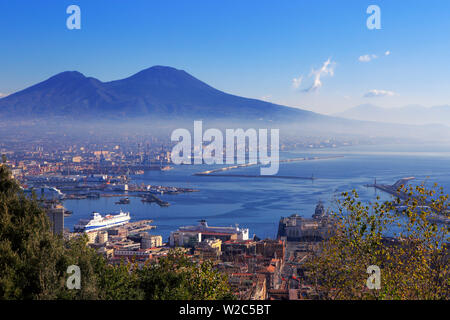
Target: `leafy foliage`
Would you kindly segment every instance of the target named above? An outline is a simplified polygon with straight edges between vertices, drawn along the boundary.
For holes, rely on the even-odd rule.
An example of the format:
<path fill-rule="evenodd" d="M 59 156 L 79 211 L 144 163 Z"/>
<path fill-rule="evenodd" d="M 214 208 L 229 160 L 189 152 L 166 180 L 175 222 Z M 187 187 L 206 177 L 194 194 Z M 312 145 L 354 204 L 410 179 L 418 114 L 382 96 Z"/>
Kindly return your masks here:
<path fill-rule="evenodd" d="M 224 299 L 232 297 L 226 279 L 212 268 L 210 263 L 197 264 L 191 261 L 177 250 L 155 263 L 144 266 L 141 270 L 135 263 L 122 264 L 115 266 L 109 265 L 104 257 L 88 246 L 86 236 L 66 240 L 52 233 L 47 215 L 35 199 L 26 198 L 15 180 L 10 178 L 10 173 L 6 165 L 0 165 L 0 299 L 101 299 L 105 300 L 146 299 Z M 71 265 L 78 265 L 81 271 L 81 290 L 70 290 L 66 288 L 67 267 Z"/>
<path fill-rule="evenodd" d="M 160 299 L 164 300 L 168 299 L 201 300 L 230 299 L 234 298 L 228 286 L 228 282 L 225 276 L 214 270 L 211 262 L 207 261 L 201 264 L 195 263 L 185 256 L 183 251 L 177 249 L 169 253 L 167 257 L 162 257 L 158 262 L 146 266 L 142 269 L 138 271 L 141 288 L 145 293 L 145 299 Z"/>
<path fill-rule="evenodd" d="M 323 243 L 322 251 L 314 256 L 307 264 L 307 269 L 321 299 L 449 299 L 450 279 L 449 275 L 448 250 L 449 230 L 448 226 L 435 224 L 432 219 L 434 215 L 448 216 L 448 196 L 444 194 L 443 189 L 435 186 L 430 191 L 423 185 L 406 187 L 402 185 L 398 190 L 398 198 L 379 204 L 379 197 L 375 203 L 366 205 L 359 201 L 357 192 L 343 193 L 337 201 L 337 209 L 334 213 L 336 220 L 336 233 L 327 241 Z M 366 272 L 370 265 L 380 266 L 381 272 L 381 288 L 377 290 L 367 290 L 366 281 L 369 276 Z M 384 237 L 387 232 L 393 235 L 393 239 Z"/>

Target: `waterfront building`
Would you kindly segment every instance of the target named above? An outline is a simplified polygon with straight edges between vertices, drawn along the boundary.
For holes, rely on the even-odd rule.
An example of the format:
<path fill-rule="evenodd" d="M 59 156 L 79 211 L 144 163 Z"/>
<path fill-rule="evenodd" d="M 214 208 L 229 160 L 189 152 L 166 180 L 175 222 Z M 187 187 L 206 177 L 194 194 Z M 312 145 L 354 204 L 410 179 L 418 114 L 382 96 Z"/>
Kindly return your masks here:
<path fill-rule="evenodd" d="M 201 241 L 201 233 L 195 232 L 191 232 L 175 231 L 170 233 L 169 243 L 171 247 L 179 246 L 182 247 L 194 247 L 196 243 L 202 242 Z"/>
<path fill-rule="evenodd" d="M 319 203 L 316 207 L 315 213 L 313 214 L 312 218 L 305 218 L 296 214 L 294 214 L 289 217 L 283 217 L 280 219 L 277 238 L 280 239 L 285 239 L 288 241 L 320 241 L 328 238 L 332 235 L 334 228 L 333 229 L 334 223 L 332 218 L 328 216 L 323 207 L 322 203 Z"/>
<path fill-rule="evenodd" d="M 96 242 L 97 237 L 98 233 L 97 231 L 89 231 L 91 232 L 86 232 L 86 234 L 88 238 L 88 244 L 92 244 Z"/>
<path fill-rule="evenodd" d="M 128 235 L 128 231 L 125 227 L 121 226 L 122 227 L 118 227 L 107 229 L 108 235 L 109 237 L 126 238 Z"/>
<path fill-rule="evenodd" d="M 214 260 L 219 258 L 221 254 L 221 249 L 222 241 L 219 239 L 207 239 L 197 244 L 194 249 L 194 255 L 199 257 L 203 259 L 210 259 Z"/>
<path fill-rule="evenodd" d="M 158 247 L 162 246 L 162 237 L 159 235 L 151 235 L 146 233 L 146 234 L 143 235 L 141 239 L 141 249 L 147 249 L 151 248 Z"/>
<path fill-rule="evenodd" d="M 51 226 L 53 234 L 63 234 L 64 228 L 64 218 L 65 208 L 61 205 L 56 205 L 54 206 L 50 206 L 52 207 L 46 209 L 46 213 L 50 221 Z"/>
<path fill-rule="evenodd" d="M 103 230 L 104 231 L 99 231 L 97 235 L 96 242 L 96 243 L 100 244 L 104 244 L 107 243 L 108 239 L 108 235 L 107 231 Z"/>
<path fill-rule="evenodd" d="M 249 229 L 245 228 L 235 227 L 215 227 L 209 226 L 205 220 L 201 220 L 199 225 L 193 226 L 188 226 L 180 227 L 179 230 L 172 232 L 169 239 L 170 246 L 188 246 L 193 247 L 196 243 L 201 242 L 206 239 L 219 239 L 223 241 L 234 240 L 239 240 L 241 241 L 249 239 Z"/>

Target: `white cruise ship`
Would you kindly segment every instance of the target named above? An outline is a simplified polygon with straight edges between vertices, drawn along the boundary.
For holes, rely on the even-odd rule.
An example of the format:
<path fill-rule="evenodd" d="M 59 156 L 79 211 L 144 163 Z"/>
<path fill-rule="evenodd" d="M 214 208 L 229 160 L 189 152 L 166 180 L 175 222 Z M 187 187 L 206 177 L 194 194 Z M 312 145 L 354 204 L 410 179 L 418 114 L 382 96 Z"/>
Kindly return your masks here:
<path fill-rule="evenodd" d="M 119 226 L 128 223 L 130 219 L 130 215 L 129 212 L 124 212 L 120 211 L 120 213 L 116 214 L 110 214 L 103 216 L 96 212 L 93 212 L 90 219 L 80 219 L 78 223 L 74 227 L 74 232 L 83 232 L 96 231 L 109 228 Z"/>

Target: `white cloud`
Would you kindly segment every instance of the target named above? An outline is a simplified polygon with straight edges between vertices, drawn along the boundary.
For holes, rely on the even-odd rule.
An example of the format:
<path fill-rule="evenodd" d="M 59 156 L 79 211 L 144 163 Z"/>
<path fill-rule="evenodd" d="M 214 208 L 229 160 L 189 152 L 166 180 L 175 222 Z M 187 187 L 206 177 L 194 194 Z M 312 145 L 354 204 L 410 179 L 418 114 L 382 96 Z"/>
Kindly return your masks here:
<path fill-rule="evenodd" d="M 267 96 L 262 96 L 260 99 L 264 101 L 269 101 L 272 97 L 272 95 L 265 95 Z"/>
<path fill-rule="evenodd" d="M 2 93 L 0 91 L 0 98 L 4 98 L 4 97 L 8 96 L 8 94 Z"/>
<path fill-rule="evenodd" d="M 303 80 L 303 76 L 299 76 L 298 78 L 294 78 L 292 81 L 292 86 L 294 89 L 298 89 L 301 85 Z"/>
<path fill-rule="evenodd" d="M 371 59 L 369 55 L 363 55 L 365 56 L 361 56 L 357 59 L 361 62 L 369 62 Z"/>
<path fill-rule="evenodd" d="M 361 62 L 369 62 L 374 59 L 378 58 L 378 56 L 374 54 L 368 55 L 370 54 L 366 54 L 366 55 L 361 56 L 357 59 Z"/>
<path fill-rule="evenodd" d="M 375 54 L 366 54 L 361 56 L 357 59 L 361 62 L 370 62 L 370 61 L 378 58 L 379 56 Z M 388 50 L 386 51 L 385 51 L 383 55 L 386 56 L 388 56 L 392 53 Z"/>
<path fill-rule="evenodd" d="M 372 89 L 374 90 L 371 90 L 365 94 L 364 95 L 363 97 L 367 98 L 380 97 L 392 96 L 396 95 L 396 93 L 392 91 L 382 90 Z"/>
<path fill-rule="evenodd" d="M 302 91 L 306 92 L 310 92 L 318 90 L 322 85 L 322 82 L 321 77 L 326 75 L 333 76 L 334 74 L 334 70 L 335 62 L 332 62 L 330 58 L 328 60 L 324 62 L 323 66 L 320 69 L 316 70 L 313 69 L 309 77 L 314 76 L 314 81 L 311 87 Z"/>

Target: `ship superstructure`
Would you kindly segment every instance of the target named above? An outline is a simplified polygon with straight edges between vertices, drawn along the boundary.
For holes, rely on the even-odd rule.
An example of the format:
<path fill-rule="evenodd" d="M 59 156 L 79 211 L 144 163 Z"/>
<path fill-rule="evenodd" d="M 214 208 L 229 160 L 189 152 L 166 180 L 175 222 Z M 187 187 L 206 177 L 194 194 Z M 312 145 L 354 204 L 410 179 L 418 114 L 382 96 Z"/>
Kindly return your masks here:
<path fill-rule="evenodd" d="M 90 219 L 80 219 L 78 223 L 74 227 L 74 232 L 85 232 L 96 231 L 113 227 L 116 227 L 128 223 L 130 220 L 130 216 L 129 212 L 123 212 L 121 211 L 117 214 L 108 214 L 104 216 L 97 212 L 92 212 Z"/>

